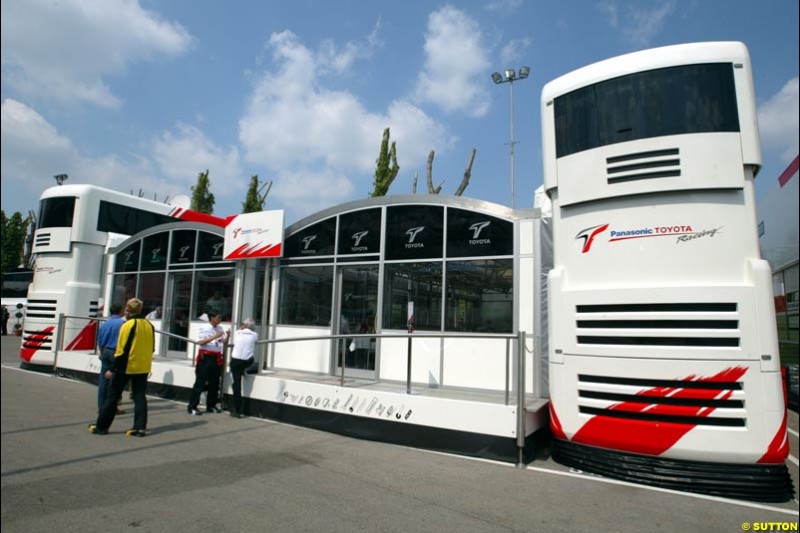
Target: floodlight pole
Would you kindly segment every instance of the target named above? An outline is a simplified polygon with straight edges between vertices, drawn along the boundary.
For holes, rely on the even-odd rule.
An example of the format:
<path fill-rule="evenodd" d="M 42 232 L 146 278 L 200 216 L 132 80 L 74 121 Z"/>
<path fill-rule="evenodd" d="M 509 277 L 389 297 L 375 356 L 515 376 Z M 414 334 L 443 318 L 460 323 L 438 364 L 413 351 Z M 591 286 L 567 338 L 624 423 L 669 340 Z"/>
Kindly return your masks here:
<path fill-rule="evenodd" d="M 515 208 L 515 175 L 514 152 L 515 139 L 514 138 L 514 101 L 513 86 L 514 82 L 528 77 L 530 72 L 530 68 L 526 66 L 520 68 L 519 75 L 512 69 L 506 70 L 504 76 L 497 72 L 491 74 L 492 79 L 496 84 L 509 83 L 510 89 L 510 181 L 511 203 L 511 208 Z"/>
<path fill-rule="evenodd" d="M 511 208 L 513 209 L 515 205 L 515 175 L 514 152 L 514 147 L 515 143 L 514 136 L 514 110 L 513 85 L 514 79 L 509 79 L 510 95 L 510 181 L 511 203 Z"/>

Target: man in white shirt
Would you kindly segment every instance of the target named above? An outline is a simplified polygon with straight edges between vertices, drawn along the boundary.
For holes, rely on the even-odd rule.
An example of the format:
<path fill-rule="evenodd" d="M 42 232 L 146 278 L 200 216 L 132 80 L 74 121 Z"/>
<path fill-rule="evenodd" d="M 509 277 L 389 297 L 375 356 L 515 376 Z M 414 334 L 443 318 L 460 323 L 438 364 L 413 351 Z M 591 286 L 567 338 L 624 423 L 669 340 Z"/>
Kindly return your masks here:
<path fill-rule="evenodd" d="M 254 331 L 255 325 L 253 320 L 248 317 L 242 324 L 238 330 L 234 333 L 233 340 L 234 345 L 231 356 L 230 367 L 233 380 L 233 404 L 230 415 L 237 418 L 241 418 L 244 416 L 243 409 L 243 403 L 241 389 L 243 376 L 246 370 L 254 361 L 255 346 L 258 339 L 258 334 Z"/>
<path fill-rule="evenodd" d="M 222 409 L 217 406 L 220 381 L 220 370 L 224 363 L 223 348 L 229 338 L 220 325 L 222 318 L 221 313 L 212 313 L 208 322 L 201 326 L 198 335 L 198 354 L 195 371 L 196 377 L 188 407 L 188 414 L 198 416 L 202 414 L 198 409 L 200 397 L 204 388 L 207 384 L 208 389 L 206 407 L 206 413 L 221 413 Z"/>

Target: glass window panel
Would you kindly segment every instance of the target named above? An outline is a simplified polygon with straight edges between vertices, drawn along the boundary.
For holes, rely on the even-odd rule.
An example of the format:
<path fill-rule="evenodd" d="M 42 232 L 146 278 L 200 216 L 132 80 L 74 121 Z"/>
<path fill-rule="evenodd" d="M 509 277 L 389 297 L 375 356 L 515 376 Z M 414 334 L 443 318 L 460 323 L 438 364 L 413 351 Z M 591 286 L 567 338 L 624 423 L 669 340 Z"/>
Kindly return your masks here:
<path fill-rule="evenodd" d="M 159 214 L 127 206 L 106 201 L 100 201 L 98 215 L 97 231 L 112 232 L 128 235 L 133 235 L 154 226 L 177 221 L 167 215 Z"/>
<path fill-rule="evenodd" d="M 505 333 L 511 333 L 513 326 L 513 259 L 496 259 L 494 260 L 462 261 L 452 261 L 447 263 L 447 292 L 446 331 Z"/>
<path fill-rule="evenodd" d="M 381 208 L 358 211 L 341 215 L 339 223 L 338 254 L 357 254 L 380 253 L 381 219 Z"/>
<path fill-rule="evenodd" d="M 223 252 L 224 240 L 222 236 L 206 232 L 200 231 L 198 240 L 197 259 L 198 263 L 204 262 L 219 261 L 223 260 Z"/>
<path fill-rule="evenodd" d="M 414 301 L 415 329 L 420 330 L 441 331 L 442 279 L 442 262 L 423 262 L 421 263 L 406 263 L 386 264 L 384 268 L 385 275 L 384 286 L 383 315 L 383 328 L 388 329 L 407 329 L 407 306 L 410 301 Z"/>
<path fill-rule="evenodd" d="M 150 270 L 162 270 L 166 269 L 166 265 L 169 237 L 169 232 L 161 232 L 144 238 L 143 241 L 141 266 L 141 270 L 145 271 Z"/>
<path fill-rule="evenodd" d="M 117 253 L 116 257 L 115 272 L 130 272 L 139 270 L 139 262 L 141 245 L 141 241 L 136 241 L 121 251 Z"/>
<path fill-rule="evenodd" d="M 119 305 L 124 308 L 127 301 L 137 295 L 137 286 L 138 274 L 119 274 L 113 276 L 113 288 L 111 305 Z"/>
<path fill-rule="evenodd" d="M 230 322 L 232 313 L 232 301 L 234 278 L 234 273 L 233 269 L 213 271 L 209 270 L 196 272 L 194 297 L 195 301 L 193 306 L 195 319 L 205 313 L 209 317 L 216 313 L 221 313 L 223 322 Z"/>
<path fill-rule="evenodd" d="M 57 197 L 55 198 L 48 198 L 41 201 L 39 217 L 37 223 L 37 228 L 60 227 L 72 227 L 76 197 Z"/>
<path fill-rule="evenodd" d="M 189 325 L 192 317 L 190 310 L 193 276 L 191 272 L 170 273 L 171 300 L 168 304 L 167 311 L 164 316 L 165 321 L 161 328 L 181 337 L 187 337 L 189 333 Z M 169 337 L 168 350 L 173 351 L 185 352 L 188 346 L 186 341 L 175 337 Z"/>
<path fill-rule="evenodd" d="M 172 243 L 170 261 L 171 264 L 189 264 L 195 262 L 196 232 L 190 230 L 172 231 Z"/>
<path fill-rule="evenodd" d="M 310 257 L 334 255 L 334 249 L 336 222 L 336 218 L 334 217 L 313 225 L 293 234 L 286 239 L 285 244 L 285 252 L 284 257 Z"/>
<path fill-rule="evenodd" d="M 143 314 L 146 315 L 153 311 L 157 311 L 160 318 L 161 314 L 161 307 L 163 302 L 165 278 L 166 274 L 162 272 L 160 273 L 153 273 L 141 274 L 138 294 L 139 299 L 143 301 Z"/>
<path fill-rule="evenodd" d="M 448 222 L 447 257 L 463 257 L 513 255 L 513 223 L 477 212 L 460 209 L 448 208 Z"/>
<path fill-rule="evenodd" d="M 439 206 L 394 206 L 387 209 L 386 233 L 387 237 L 385 254 L 387 260 L 400 259 L 410 259 L 439 258 L 443 257 L 443 207 Z"/>
<path fill-rule="evenodd" d="M 331 322 L 333 279 L 333 268 L 329 266 L 305 266 L 303 267 L 294 267 L 282 268 L 280 274 L 280 282 L 278 318 L 277 323 L 289 325 L 330 326 Z"/>
<path fill-rule="evenodd" d="M 555 99 L 555 118 L 557 158 L 592 148 L 639 139 L 670 135 L 705 132 L 739 132 L 739 122 L 733 71 L 731 63 L 680 66 L 631 74 L 579 89 Z"/>

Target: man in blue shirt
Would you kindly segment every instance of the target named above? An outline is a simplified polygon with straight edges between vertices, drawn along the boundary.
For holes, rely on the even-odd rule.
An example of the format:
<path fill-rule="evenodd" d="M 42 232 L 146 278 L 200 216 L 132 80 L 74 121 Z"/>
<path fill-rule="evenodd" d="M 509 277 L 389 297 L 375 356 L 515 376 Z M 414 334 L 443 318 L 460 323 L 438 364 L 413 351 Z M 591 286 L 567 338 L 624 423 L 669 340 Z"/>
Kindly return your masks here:
<path fill-rule="evenodd" d="M 114 356 L 117 346 L 120 329 L 125 320 L 121 316 L 122 307 L 117 304 L 111 306 L 109 318 L 100 326 L 98 336 L 98 345 L 101 349 L 100 360 L 101 365 L 98 383 L 98 410 L 102 409 L 108 397 L 109 393 L 112 374 L 111 370 L 114 363 Z"/>

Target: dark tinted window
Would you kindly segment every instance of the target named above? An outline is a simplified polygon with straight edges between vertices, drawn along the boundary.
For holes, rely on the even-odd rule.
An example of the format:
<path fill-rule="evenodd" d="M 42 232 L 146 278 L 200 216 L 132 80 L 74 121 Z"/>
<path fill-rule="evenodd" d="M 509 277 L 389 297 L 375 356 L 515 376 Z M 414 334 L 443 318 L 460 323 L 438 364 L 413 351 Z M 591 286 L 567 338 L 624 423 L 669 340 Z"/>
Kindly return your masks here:
<path fill-rule="evenodd" d="M 201 231 L 199 234 L 197 254 L 197 263 L 204 262 L 221 261 L 223 257 L 223 252 L 224 240 L 222 236 L 217 235 Z"/>
<path fill-rule="evenodd" d="M 309 266 L 307 267 L 289 267 L 281 270 L 278 317 L 278 324 L 317 326 L 331 326 L 331 318 L 333 279 L 333 267 L 327 266 Z"/>
<path fill-rule="evenodd" d="M 172 234 L 172 245 L 170 255 L 170 264 L 186 264 L 195 262 L 196 231 L 183 231 L 174 231 Z"/>
<path fill-rule="evenodd" d="M 169 232 L 162 232 L 157 234 L 149 236 L 143 239 L 143 247 L 141 265 L 141 270 L 162 270 L 166 269 L 166 262 L 168 247 Z"/>
<path fill-rule="evenodd" d="M 385 258 L 389 260 L 405 259 L 441 258 L 443 254 L 443 206 L 397 206 L 387 208 L 386 234 L 387 236 Z"/>
<path fill-rule="evenodd" d="M 387 329 L 407 329 L 408 303 L 414 301 L 414 308 L 415 328 L 419 330 L 428 330 L 439 331 L 441 327 L 442 283 L 442 262 L 425 262 L 421 263 L 398 263 L 385 265 L 385 273 L 383 311 L 383 327 Z"/>
<path fill-rule="evenodd" d="M 115 272 L 133 272 L 139 270 L 139 264 L 141 241 L 137 241 L 116 254 L 116 259 Z"/>
<path fill-rule="evenodd" d="M 682 66 L 642 72 L 609 80 L 574 91 L 555 99 L 555 122 L 557 158 L 597 147 L 639 139 L 670 135 L 706 132 L 739 132 L 739 123 L 732 64 L 724 63 Z"/>
<path fill-rule="evenodd" d="M 195 318 L 199 318 L 204 313 L 210 317 L 217 313 L 221 314 L 224 322 L 230 322 L 232 311 L 232 300 L 234 280 L 234 272 L 231 268 L 224 270 L 213 270 L 202 272 L 198 271 L 195 276 L 194 302 Z"/>
<path fill-rule="evenodd" d="M 125 235 L 132 235 L 149 228 L 162 224 L 175 222 L 176 220 L 168 216 L 105 201 L 100 201 L 97 230 L 104 232 L 113 232 Z"/>
<path fill-rule="evenodd" d="M 381 209 L 369 209 L 345 214 L 340 216 L 339 227 L 338 254 L 355 254 L 378 253 L 380 249 L 381 219 Z"/>
<path fill-rule="evenodd" d="M 48 198 L 41 201 L 39 218 L 37 224 L 37 228 L 60 227 L 72 227 L 76 197 L 59 197 L 57 198 Z"/>
<path fill-rule="evenodd" d="M 113 276 L 113 291 L 111 305 L 119 305 L 124 308 L 128 300 L 136 296 L 137 292 L 137 286 L 138 274 L 123 274 Z"/>
<path fill-rule="evenodd" d="M 334 250 L 336 219 L 330 218 L 295 233 L 286 239 L 285 246 L 285 253 L 284 257 L 304 257 L 327 256 L 334 255 Z"/>
<path fill-rule="evenodd" d="M 448 208 L 447 245 L 447 257 L 465 257 L 503 255 L 513 255 L 513 226 L 511 222 L 472 211 Z"/>
<path fill-rule="evenodd" d="M 510 258 L 497 260 L 451 261 L 447 263 L 447 274 L 446 331 L 502 333 L 511 333 L 513 326 L 513 262 Z"/>
<path fill-rule="evenodd" d="M 2 276 L 2 297 L 7 298 L 24 298 L 27 296 L 28 286 L 32 283 L 33 277 L 33 270 L 24 270 L 15 272 L 7 273 Z"/>

